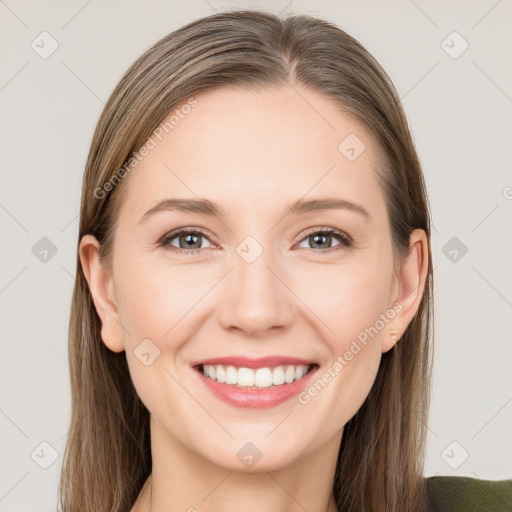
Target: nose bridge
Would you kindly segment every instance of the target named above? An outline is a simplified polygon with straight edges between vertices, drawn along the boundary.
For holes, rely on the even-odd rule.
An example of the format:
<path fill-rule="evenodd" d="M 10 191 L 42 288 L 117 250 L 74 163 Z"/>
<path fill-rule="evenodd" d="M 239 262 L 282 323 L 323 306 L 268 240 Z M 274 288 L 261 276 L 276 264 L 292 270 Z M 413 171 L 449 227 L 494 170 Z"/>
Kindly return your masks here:
<path fill-rule="evenodd" d="M 249 333 L 262 332 L 278 326 L 285 326 L 291 321 L 292 313 L 291 295 L 284 284 L 276 275 L 280 273 L 278 269 L 280 266 L 276 256 L 270 248 L 266 248 L 252 237 L 248 237 L 237 247 L 233 257 L 233 269 L 228 278 L 221 301 L 220 318 L 225 327 L 237 327 Z"/>

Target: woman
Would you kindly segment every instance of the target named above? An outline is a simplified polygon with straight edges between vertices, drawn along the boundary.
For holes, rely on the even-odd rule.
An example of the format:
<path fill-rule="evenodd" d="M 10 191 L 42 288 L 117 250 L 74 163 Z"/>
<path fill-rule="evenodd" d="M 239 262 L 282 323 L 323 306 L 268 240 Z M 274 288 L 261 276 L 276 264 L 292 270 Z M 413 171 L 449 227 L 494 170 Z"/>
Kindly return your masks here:
<path fill-rule="evenodd" d="M 111 95 L 94 134 L 83 183 L 76 279 L 70 325 L 70 366 L 73 402 L 71 427 L 61 479 L 61 502 L 64 512 L 91 509 L 115 511 L 209 510 L 420 511 L 435 508 L 436 493 L 422 475 L 431 365 L 432 267 L 428 203 L 421 169 L 398 96 L 387 74 L 359 43 L 334 25 L 305 15 L 281 19 L 263 12 L 238 11 L 202 18 L 164 37 L 134 63 Z"/>

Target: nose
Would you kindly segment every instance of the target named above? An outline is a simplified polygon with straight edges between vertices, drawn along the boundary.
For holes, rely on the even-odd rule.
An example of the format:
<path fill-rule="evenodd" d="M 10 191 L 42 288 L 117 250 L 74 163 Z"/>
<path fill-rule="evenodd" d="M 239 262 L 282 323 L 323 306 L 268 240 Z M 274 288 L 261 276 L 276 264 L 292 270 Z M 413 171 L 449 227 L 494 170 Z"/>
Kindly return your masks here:
<path fill-rule="evenodd" d="M 239 330 L 253 337 L 263 337 L 277 330 L 282 330 L 292 323 L 294 311 L 293 294 L 286 285 L 286 272 L 281 269 L 275 258 L 271 258 L 271 251 L 265 251 L 254 261 L 248 262 L 236 252 L 233 256 L 233 268 L 224 281 L 218 309 L 219 320 L 224 328 Z"/>

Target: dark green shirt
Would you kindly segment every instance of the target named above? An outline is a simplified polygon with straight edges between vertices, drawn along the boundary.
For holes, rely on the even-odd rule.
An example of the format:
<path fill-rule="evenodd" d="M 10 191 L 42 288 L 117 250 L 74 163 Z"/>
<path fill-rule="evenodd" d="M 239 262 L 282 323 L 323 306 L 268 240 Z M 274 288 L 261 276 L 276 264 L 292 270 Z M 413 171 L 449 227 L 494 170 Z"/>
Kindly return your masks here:
<path fill-rule="evenodd" d="M 429 494 L 432 512 L 512 512 L 512 479 L 496 481 L 488 480 L 480 480 L 475 478 L 451 476 L 435 476 L 427 478 L 427 486 Z"/>

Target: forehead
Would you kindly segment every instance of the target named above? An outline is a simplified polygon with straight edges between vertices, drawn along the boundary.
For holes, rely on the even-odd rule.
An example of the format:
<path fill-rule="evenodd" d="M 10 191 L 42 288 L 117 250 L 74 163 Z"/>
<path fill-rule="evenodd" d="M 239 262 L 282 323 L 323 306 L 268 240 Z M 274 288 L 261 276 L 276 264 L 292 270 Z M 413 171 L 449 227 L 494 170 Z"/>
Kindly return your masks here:
<path fill-rule="evenodd" d="M 287 86 L 259 91 L 230 87 L 215 88 L 194 96 L 196 103 L 194 107 L 180 110 L 180 105 L 171 112 L 160 128 L 152 137 L 155 145 L 130 174 L 126 201 L 134 207 L 129 209 L 134 215 L 141 213 L 140 209 L 167 197 L 203 197 L 222 204 L 228 210 L 237 211 L 250 207 L 254 213 L 270 202 L 275 205 L 286 204 L 303 197 L 334 195 L 366 204 L 370 210 L 383 209 L 384 203 L 374 169 L 374 162 L 377 157 L 377 148 L 362 124 L 344 112 L 331 100 L 317 93 L 298 87 Z"/>

